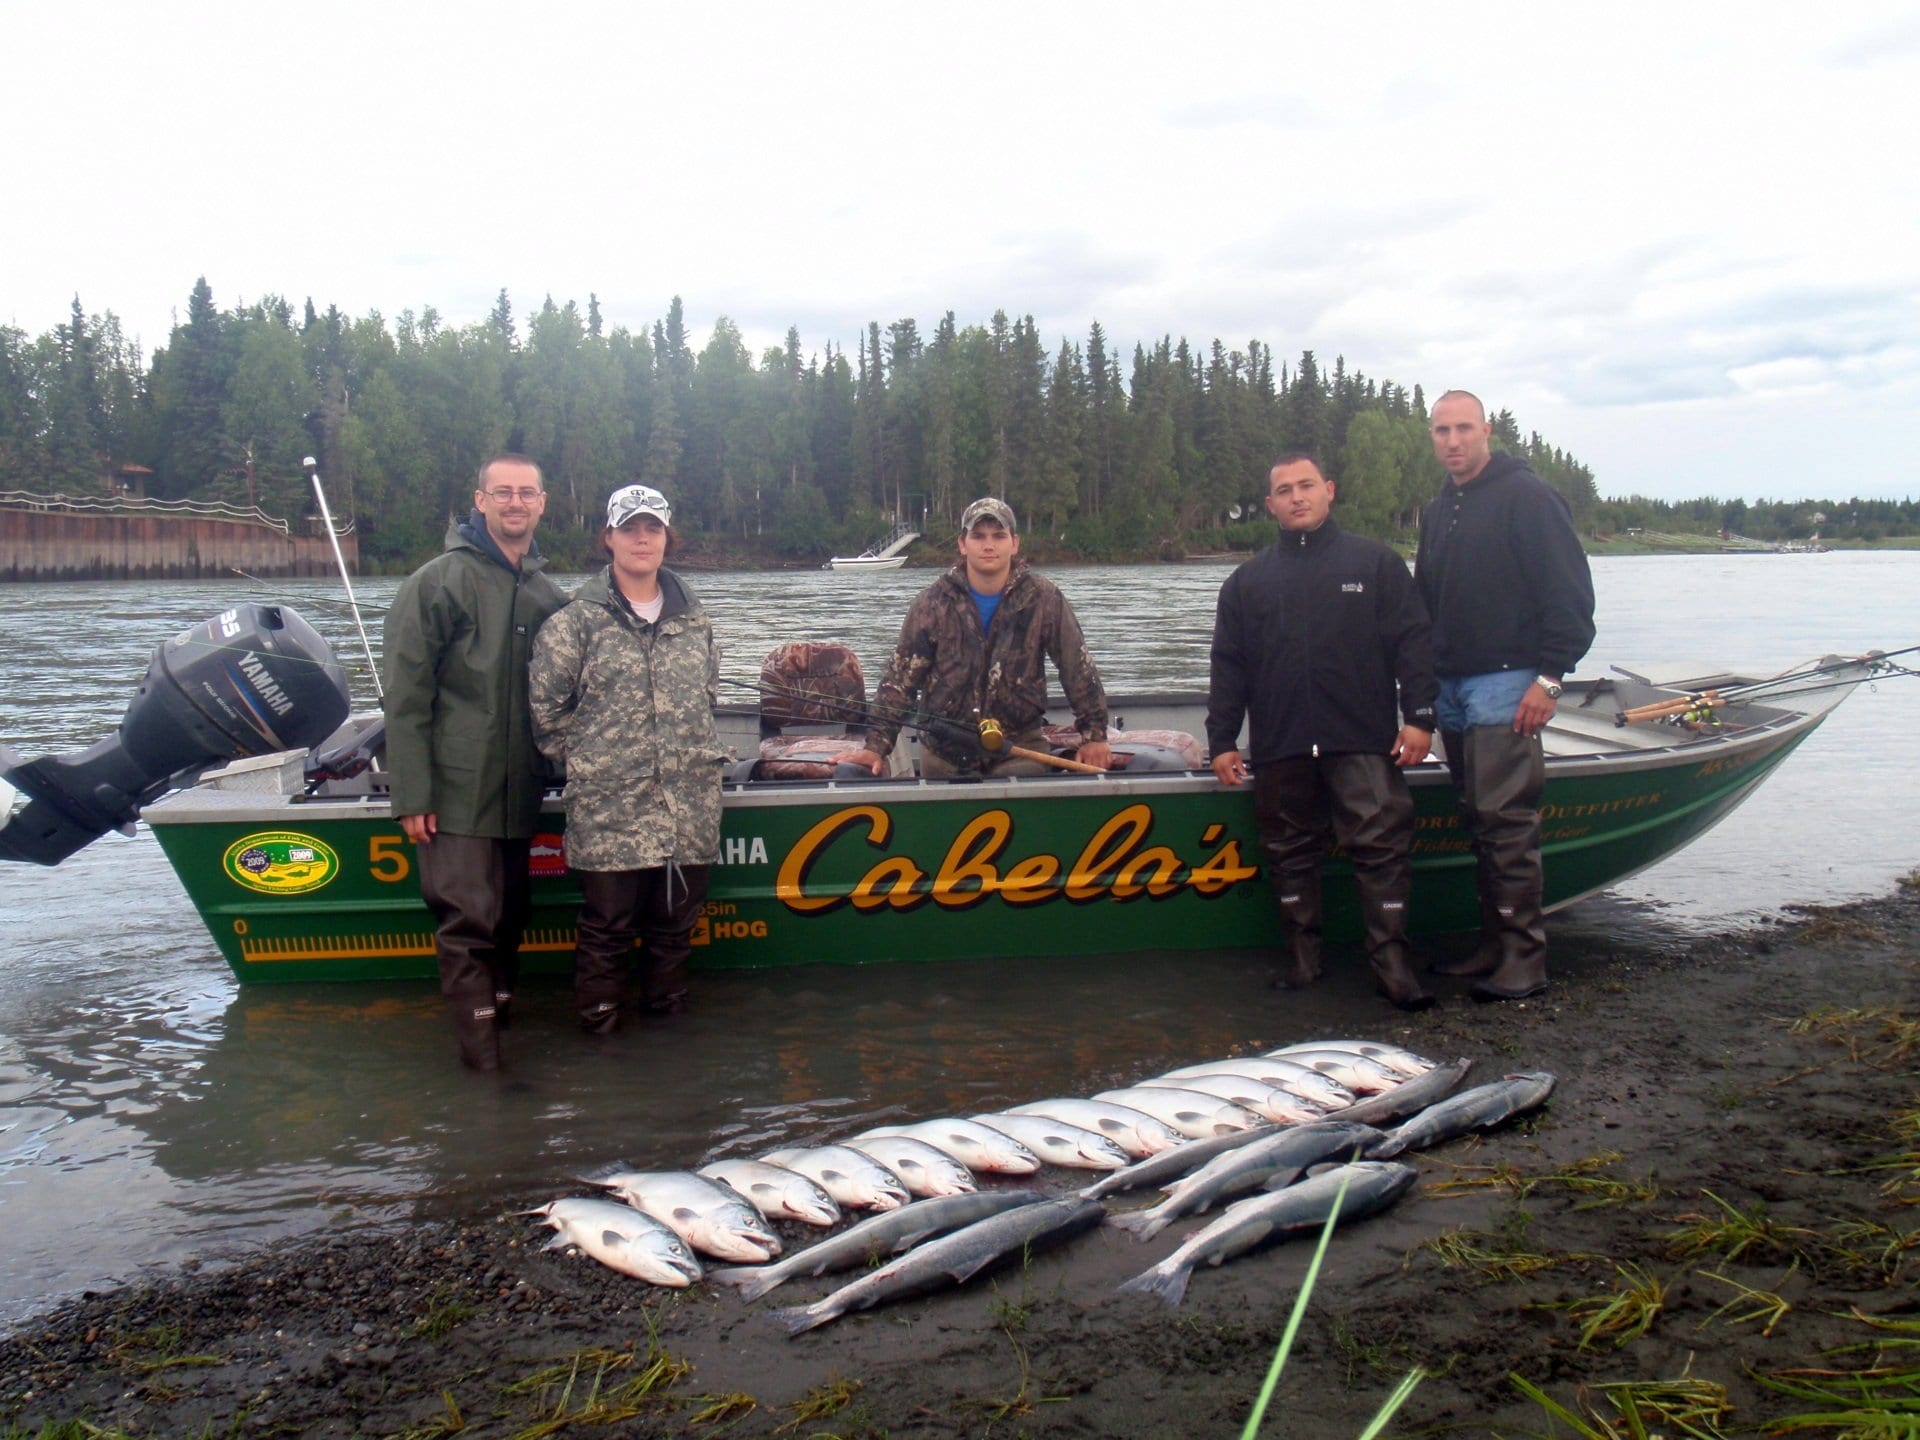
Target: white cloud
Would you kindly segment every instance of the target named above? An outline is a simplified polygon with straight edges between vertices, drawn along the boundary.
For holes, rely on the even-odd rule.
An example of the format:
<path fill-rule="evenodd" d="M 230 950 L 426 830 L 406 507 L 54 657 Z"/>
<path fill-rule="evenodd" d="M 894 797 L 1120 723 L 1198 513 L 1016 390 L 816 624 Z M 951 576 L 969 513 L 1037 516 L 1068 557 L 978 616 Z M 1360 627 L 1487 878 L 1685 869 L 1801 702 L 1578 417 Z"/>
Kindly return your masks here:
<path fill-rule="evenodd" d="M 360 314 L 433 306 L 452 324 L 480 318 L 504 285 L 519 312 L 597 292 L 610 324 L 650 325 L 680 293 L 697 336 L 724 312 L 759 350 L 797 324 L 808 347 L 853 344 L 868 321 L 1033 314 L 1050 349 L 1100 320 L 1121 355 L 1164 334 L 1239 347 L 1256 336 L 1290 362 L 1303 348 L 1407 385 L 1469 385 L 1594 465 L 1603 491 L 1758 493 L 1744 426 L 1763 428 L 1756 406 L 1792 405 L 1798 431 L 1846 449 L 1848 474 L 1912 494 L 1912 397 L 1920 366 L 1920 189 L 1902 178 L 1920 57 L 1920 22 L 1899 2 L 1823 12 L 1816 44 L 1804 6 L 1630 3 L 1588 11 L 1510 4 L 1322 10 L 1072 3 L 1037 8 L 735 5 L 708 10 L 564 2 L 535 13 L 494 0 L 453 10 L 347 1 L 317 12 L 225 2 L 179 10 L 78 0 L 0 12 L 0 47 L 11 59 L 0 178 L 14 210 L 0 235 L 0 317 L 36 333 L 62 320 L 75 292 L 155 346 L 201 273 L 222 304 L 275 292 Z"/>

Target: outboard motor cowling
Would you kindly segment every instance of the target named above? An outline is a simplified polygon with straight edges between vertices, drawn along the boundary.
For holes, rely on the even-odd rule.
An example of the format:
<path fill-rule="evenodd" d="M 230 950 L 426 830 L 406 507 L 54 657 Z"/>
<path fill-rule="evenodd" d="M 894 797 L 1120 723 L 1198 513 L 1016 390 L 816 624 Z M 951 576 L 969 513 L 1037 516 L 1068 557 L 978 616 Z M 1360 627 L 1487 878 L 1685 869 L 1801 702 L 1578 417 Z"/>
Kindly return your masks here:
<path fill-rule="evenodd" d="M 249 602 L 192 627 L 160 645 L 114 736 L 74 754 L 27 761 L 10 747 L 0 746 L 0 776 L 28 798 L 27 805 L 0 820 L 0 858 L 54 865 L 110 829 L 130 829 L 142 805 L 229 760 L 313 747 L 338 728 L 350 710 L 346 679 L 327 641 L 290 607 Z"/>

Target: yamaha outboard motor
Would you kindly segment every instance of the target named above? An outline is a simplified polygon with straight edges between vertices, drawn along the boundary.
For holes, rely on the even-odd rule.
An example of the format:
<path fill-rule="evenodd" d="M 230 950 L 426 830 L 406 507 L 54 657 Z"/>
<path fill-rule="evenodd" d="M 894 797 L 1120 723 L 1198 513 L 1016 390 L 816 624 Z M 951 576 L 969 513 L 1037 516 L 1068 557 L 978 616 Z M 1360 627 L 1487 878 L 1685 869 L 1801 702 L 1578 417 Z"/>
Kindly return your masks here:
<path fill-rule="evenodd" d="M 130 832 L 141 806 L 228 760 L 313 747 L 339 727 L 350 709 L 347 681 L 327 641 L 290 607 L 249 602 L 192 627 L 160 645 L 115 735 L 77 753 L 27 762 L 18 752 L 0 744 L 0 777 L 29 798 L 11 817 L 0 813 L 0 859 L 55 865 L 111 828 Z"/>

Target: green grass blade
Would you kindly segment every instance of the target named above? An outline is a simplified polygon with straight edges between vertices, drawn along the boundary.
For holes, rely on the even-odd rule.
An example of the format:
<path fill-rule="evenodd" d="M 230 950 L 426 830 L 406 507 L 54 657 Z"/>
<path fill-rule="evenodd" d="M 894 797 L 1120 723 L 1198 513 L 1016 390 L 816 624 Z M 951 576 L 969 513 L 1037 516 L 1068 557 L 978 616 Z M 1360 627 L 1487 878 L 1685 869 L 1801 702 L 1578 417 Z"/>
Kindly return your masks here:
<path fill-rule="evenodd" d="M 1337 1192 L 1308 1270 L 1258 1397 L 1242 1432 L 1241 1440 L 1255 1440 L 1301 1323 L 1335 1227 L 1351 1176 L 1350 1171 Z"/>
<path fill-rule="evenodd" d="M 1375 1440 L 1425 1377 L 1425 1371 L 1417 1366 L 1405 1376 L 1358 1438 L 1358 1440 Z"/>

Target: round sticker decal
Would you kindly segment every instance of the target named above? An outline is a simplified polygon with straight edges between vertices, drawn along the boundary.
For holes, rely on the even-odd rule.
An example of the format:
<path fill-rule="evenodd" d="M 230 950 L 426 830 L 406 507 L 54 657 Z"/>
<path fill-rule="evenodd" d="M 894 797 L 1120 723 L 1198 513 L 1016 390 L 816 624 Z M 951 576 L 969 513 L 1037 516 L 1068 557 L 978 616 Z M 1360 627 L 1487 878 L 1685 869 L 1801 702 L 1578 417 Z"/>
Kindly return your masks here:
<path fill-rule="evenodd" d="M 300 833 L 275 831 L 248 835 L 230 845 L 223 858 L 223 871 L 236 883 L 261 893 L 294 895 L 309 892 L 328 884 L 339 871 L 339 860 L 334 850 L 322 841 Z"/>

